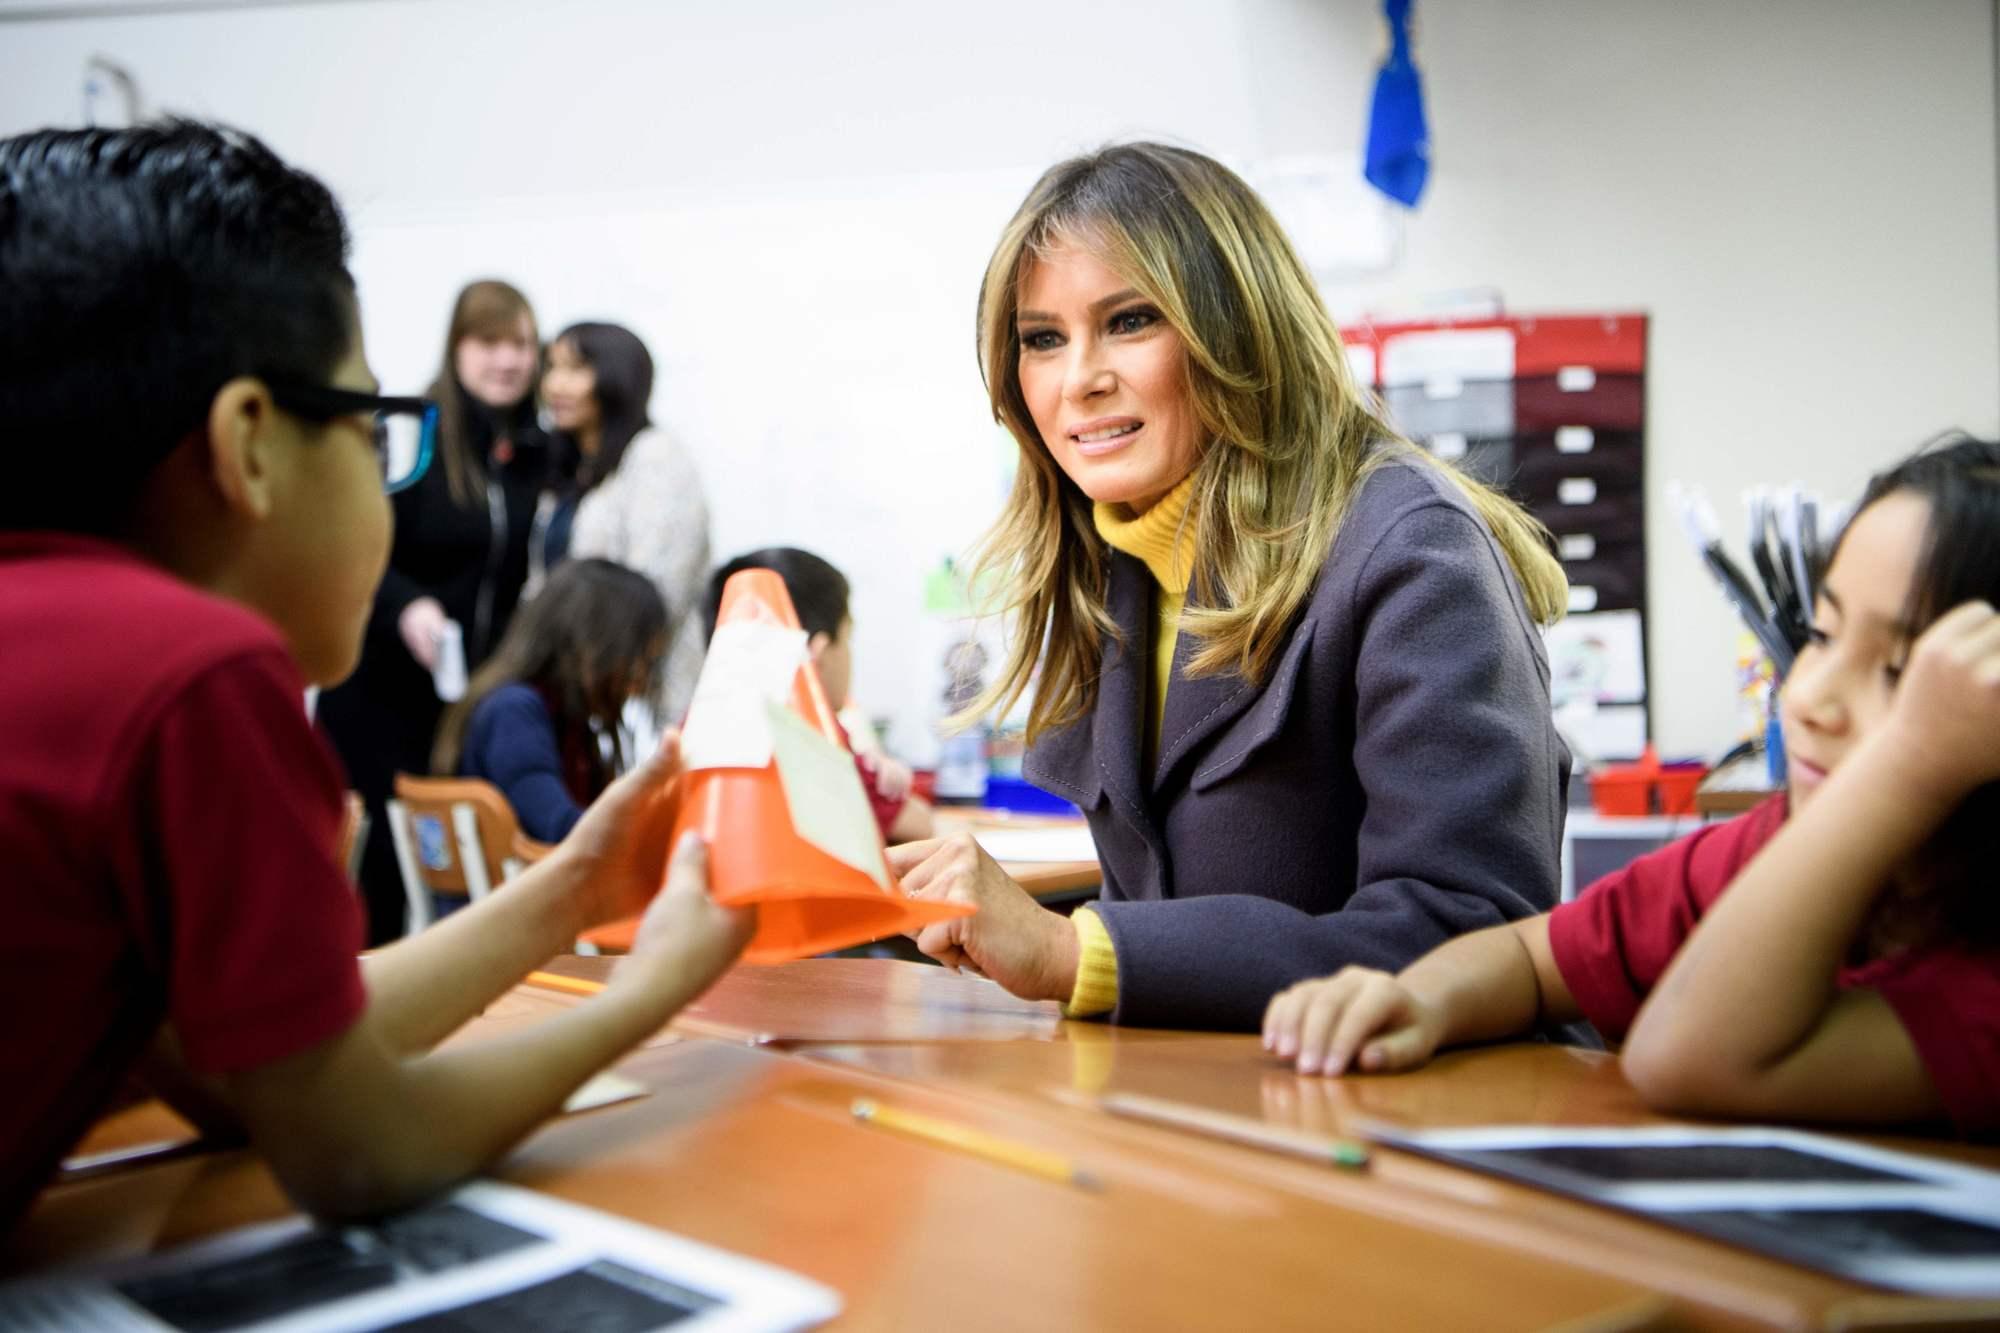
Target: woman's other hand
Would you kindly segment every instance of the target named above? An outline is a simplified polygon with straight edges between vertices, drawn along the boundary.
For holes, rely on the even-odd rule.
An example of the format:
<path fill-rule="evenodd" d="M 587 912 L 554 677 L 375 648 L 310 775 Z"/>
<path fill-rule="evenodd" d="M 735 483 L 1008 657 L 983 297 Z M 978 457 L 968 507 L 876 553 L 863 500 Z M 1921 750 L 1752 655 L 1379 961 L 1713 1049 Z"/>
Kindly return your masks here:
<path fill-rule="evenodd" d="M 1263 1046 L 1282 1059 L 1295 1062 L 1299 1074 L 1340 1075 L 1353 1067 L 1366 1072 L 1389 1072 L 1414 1068 L 1428 1062 L 1441 1042 L 1442 1021 L 1433 1008 L 1391 974 L 1351 965 L 1333 976 L 1295 984 L 1271 999 L 1263 1024 Z"/>
<path fill-rule="evenodd" d="M 398 628 L 401 639 L 415 661 L 427 671 L 435 671 L 438 659 L 440 638 L 448 618 L 440 602 L 434 597 L 425 596 L 416 598 L 406 605 L 398 617 Z"/>
<path fill-rule="evenodd" d="M 888 849 L 889 864 L 911 898 L 969 903 L 979 910 L 973 915 L 925 925 L 914 937 L 919 950 L 946 965 L 972 968 L 1021 998 L 1068 1001 L 1073 993 L 1080 949 L 1073 924 L 1065 917 L 1042 907 L 994 862 L 968 833 L 948 838 L 912 843 Z"/>

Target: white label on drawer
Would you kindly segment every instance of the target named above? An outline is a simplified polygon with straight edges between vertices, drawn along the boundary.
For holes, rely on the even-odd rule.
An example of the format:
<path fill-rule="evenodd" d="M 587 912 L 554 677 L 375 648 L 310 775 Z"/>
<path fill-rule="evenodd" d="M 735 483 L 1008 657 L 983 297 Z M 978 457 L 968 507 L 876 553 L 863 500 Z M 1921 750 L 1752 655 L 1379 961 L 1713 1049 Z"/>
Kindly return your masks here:
<path fill-rule="evenodd" d="M 1596 378 L 1594 369 L 1588 366 L 1565 366 L 1558 370 L 1557 379 L 1558 389 L 1563 392 L 1585 392 L 1595 388 Z"/>
<path fill-rule="evenodd" d="M 1582 505 L 1592 503 L 1597 497 L 1597 484 L 1592 478 L 1565 478 L 1558 485 L 1558 500 L 1565 505 Z"/>
<path fill-rule="evenodd" d="M 1457 376 L 1439 375 L 1427 379 L 1424 384 L 1425 397 L 1433 400 L 1457 398 L 1463 393 L 1464 381 Z"/>
<path fill-rule="evenodd" d="M 1457 432 L 1441 432 L 1431 436 L 1429 442 L 1431 451 L 1439 458 L 1450 460 L 1462 459 L 1468 453 L 1468 441 L 1465 434 Z"/>
<path fill-rule="evenodd" d="M 1558 451 L 1565 454 L 1575 454 L 1591 452 L 1594 447 L 1594 431 L 1588 426 L 1564 426 L 1557 429 L 1555 436 L 1555 444 Z"/>
<path fill-rule="evenodd" d="M 1594 536 L 1587 534 L 1564 534 L 1559 539 L 1559 554 L 1562 559 L 1568 561 L 1580 561 L 1594 559 L 1596 551 L 1596 544 Z"/>
<path fill-rule="evenodd" d="M 1568 592 L 1568 610 L 1572 612 L 1588 612 L 1595 609 L 1599 599 L 1597 590 L 1591 585 L 1572 585 Z"/>
<path fill-rule="evenodd" d="M 1509 380 L 1516 376 L 1516 338 L 1511 328 L 1467 330 L 1453 329 L 1389 335 L 1382 344 L 1378 376 L 1383 387 L 1416 387 L 1437 378 L 1456 378 L 1460 380 Z"/>

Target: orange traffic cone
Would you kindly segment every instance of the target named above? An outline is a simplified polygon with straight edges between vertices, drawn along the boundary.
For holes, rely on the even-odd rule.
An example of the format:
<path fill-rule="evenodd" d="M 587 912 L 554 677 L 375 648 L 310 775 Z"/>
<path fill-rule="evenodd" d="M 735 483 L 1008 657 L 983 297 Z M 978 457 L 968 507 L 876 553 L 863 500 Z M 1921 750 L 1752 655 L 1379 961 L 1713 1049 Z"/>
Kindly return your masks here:
<path fill-rule="evenodd" d="M 975 911 L 969 904 L 921 901 L 906 897 L 888 868 L 879 831 L 848 747 L 806 652 L 806 640 L 784 582 L 774 570 L 752 569 L 734 574 L 725 587 L 713 639 L 683 734 L 684 760 L 672 842 L 697 829 L 709 847 L 710 894 L 718 903 L 759 907 L 759 927 L 742 957 L 750 963 L 778 963 L 859 944 Z M 631 923 L 619 923 L 585 937 L 604 947 L 629 946 Z"/>

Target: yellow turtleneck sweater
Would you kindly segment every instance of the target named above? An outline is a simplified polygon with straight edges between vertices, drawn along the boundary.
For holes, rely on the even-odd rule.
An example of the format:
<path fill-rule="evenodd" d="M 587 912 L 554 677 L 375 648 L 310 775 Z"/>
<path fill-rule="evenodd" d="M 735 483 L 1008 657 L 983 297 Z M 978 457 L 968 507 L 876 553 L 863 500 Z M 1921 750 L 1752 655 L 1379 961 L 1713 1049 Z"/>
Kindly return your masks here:
<path fill-rule="evenodd" d="M 1170 686 L 1178 629 L 1195 553 L 1195 532 L 1187 511 L 1195 480 L 1192 474 L 1142 514 L 1134 516 L 1124 504 L 1096 504 L 1094 512 L 1095 528 L 1108 545 L 1142 561 L 1155 579 L 1150 656 L 1152 668 L 1146 705 L 1144 772 L 1150 774 L 1156 759 L 1166 697 Z M 1067 1012 L 1074 1017 L 1090 1016 L 1114 1009 L 1118 996 L 1116 952 L 1107 930 L 1096 913 L 1086 906 L 1072 915 L 1080 947 L 1078 972 Z"/>

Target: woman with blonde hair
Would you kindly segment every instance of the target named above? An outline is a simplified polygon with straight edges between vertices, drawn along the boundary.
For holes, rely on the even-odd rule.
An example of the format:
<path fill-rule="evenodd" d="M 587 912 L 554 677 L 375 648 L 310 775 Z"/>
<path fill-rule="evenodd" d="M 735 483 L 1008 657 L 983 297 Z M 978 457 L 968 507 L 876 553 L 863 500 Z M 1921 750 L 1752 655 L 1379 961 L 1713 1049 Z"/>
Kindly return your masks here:
<path fill-rule="evenodd" d="M 1186 149 L 1136 142 L 1061 163 L 1042 176 L 1002 236 L 981 287 L 979 353 L 994 412 L 1023 451 L 1012 493 L 982 552 L 1013 622 L 1012 651 L 983 707 L 1005 706 L 1031 692 L 1027 776 L 1085 810 L 1104 870 L 1101 900 L 1068 919 L 1040 907 L 967 838 L 919 843 L 891 852 L 909 892 L 976 902 L 979 914 L 925 928 L 918 945 L 940 961 L 975 968 L 1016 992 L 1129 1024 L 1255 1030 L 1271 994 L 1352 961 L 1394 969 L 1454 935 L 1543 911 L 1555 900 L 1569 759 L 1551 724 L 1548 668 L 1536 626 L 1561 614 L 1565 582 L 1540 527 L 1513 503 L 1403 441 L 1352 375 L 1339 336 L 1305 269 L 1259 198 L 1226 167 Z"/>

